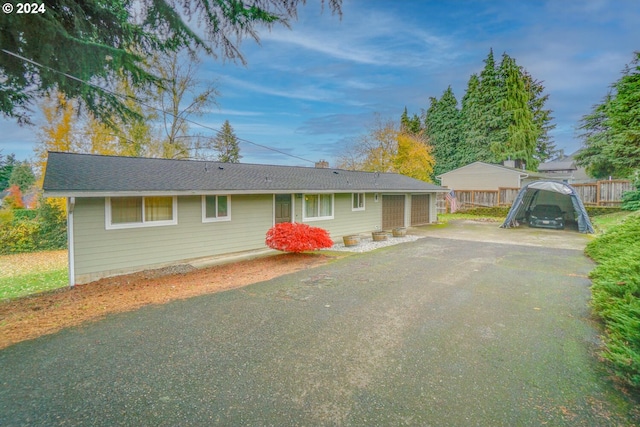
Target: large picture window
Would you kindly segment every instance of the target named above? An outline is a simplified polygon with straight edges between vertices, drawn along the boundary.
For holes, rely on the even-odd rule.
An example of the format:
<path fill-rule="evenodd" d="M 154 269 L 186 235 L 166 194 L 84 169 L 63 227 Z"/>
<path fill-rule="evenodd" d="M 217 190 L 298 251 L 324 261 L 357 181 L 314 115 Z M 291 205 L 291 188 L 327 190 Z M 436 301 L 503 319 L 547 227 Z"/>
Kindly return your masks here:
<path fill-rule="evenodd" d="M 361 211 L 365 210 L 365 193 L 353 193 L 352 196 L 352 211 Z"/>
<path fill-rule="evenodd" d="M 333 194 L 305 194 L 304 197 L 303 216 L 303 220 L 314 220 L 333 219 Z"/>
<path fill-rule="evenodd" d="M 211 195 L 202 197 L 202 222 L 228 221 L 231 219 L 230 202 L 230 197 L 226 195 Z"/>
<path fill-rule="evenodd" d="M 176 197 L 166 196 L 155 196 L 151 197 L 112 197 L 106 199 L 106 229 L 131 228 L 148 226 L 177 225 L 177 202 Z"/>

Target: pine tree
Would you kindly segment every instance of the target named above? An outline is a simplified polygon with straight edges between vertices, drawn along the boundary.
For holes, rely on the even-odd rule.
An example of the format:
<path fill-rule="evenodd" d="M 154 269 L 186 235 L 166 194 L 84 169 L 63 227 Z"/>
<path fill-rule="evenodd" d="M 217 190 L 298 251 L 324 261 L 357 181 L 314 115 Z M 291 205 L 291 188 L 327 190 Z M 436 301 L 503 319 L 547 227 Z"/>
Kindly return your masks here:
<path fill-rule="evenodd" d="M 238 163 L 242 157 L 240 154 L 239 142 L 228 120 L 226 120 L 217 136 L 215 137 L 214 144 L 215 149 L 218 153 L 218 161 L 229 163 Z"/>

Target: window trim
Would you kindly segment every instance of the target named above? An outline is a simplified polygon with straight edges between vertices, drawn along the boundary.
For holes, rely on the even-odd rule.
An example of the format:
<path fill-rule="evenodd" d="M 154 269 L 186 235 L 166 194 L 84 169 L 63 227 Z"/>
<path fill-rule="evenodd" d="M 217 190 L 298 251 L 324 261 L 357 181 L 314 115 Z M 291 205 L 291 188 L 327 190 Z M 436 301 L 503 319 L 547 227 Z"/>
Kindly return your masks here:
<path fill-rule="evenodd" d="M 352 211 L 365 211 L 366 209 L 366 193 L 362 192 L 358 192 L 360 193 L 352 193 L 352 200 L 351 205 Z M 362 197 L 362 207 L 354 207 L 354 204 L 356 196 L 358 196 L 361 195 Z"/>
<path fill-rule="evenodd" d="M 220 222 L 231 221 L 231 196 L 227 194 L 211 194 L 209 195 L 204 195 L 201 197 L 202 221 L 203 223 Z M 223 217 L 206 217 L 206 197 L 216 197 L 216 211 L 217 213 L 218 197 L 227 197 L 227 216 Z"/>
<path fill-rule="evenodd" d="M 303 222 L 307 222 L 325 220 L 330 220 L 334 219 L 335 205 L 335 200 L 334 194 L 320 193 L 306 193 L 302 195 L 302 218 Z M 323 195 L 331 195 L 331 214 L 328 216 L 324 216 L 306 217 L 306 196 L 317 196 L 319 197 Z M 320 204 L 318 204 L 318 213 L 319 215 Z"/>
<path fill-rule="evenodd" d="M 105 197 L 105 229 L 108 230 L 125 229 L 163 226 L 178 225 L 177 196 L 116 196 L 116 198 L 142 198 L 142 221 L 140 222 L 123 223 L 115 224 L 112 223 L 111 207 L 111 197 Z M 172 220 L 150 221 L 145 221 L 145 197 L 171 197 L 172 201 Z"/>

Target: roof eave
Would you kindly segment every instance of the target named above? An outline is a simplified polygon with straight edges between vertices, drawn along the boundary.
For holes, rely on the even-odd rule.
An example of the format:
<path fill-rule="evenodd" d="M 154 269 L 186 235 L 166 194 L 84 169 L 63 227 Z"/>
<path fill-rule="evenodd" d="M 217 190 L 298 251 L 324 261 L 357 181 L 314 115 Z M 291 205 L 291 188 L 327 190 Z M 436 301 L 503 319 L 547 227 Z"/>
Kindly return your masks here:
<path fill-rule="evenodd" d="M 221 194 L 236 195 L 249 195 L 313 193 L 318 194 L 352 193 L 356 192 L 373 193 L 436 193 L 441 192 L 445 193 L 449 191 L 448 189 L 340 189 L 324 190 L 306 189 L 278 190 L 228 190 L 221 189 L 217 190 L 200 190 L 178 191 L 163 190 L 161 191 L 100 191 L 44 190 L 44 197 L 48 198 L 67 197 L 89 198 L 100 197 L 119 197 L 152 196 L 195 196 Z"/>

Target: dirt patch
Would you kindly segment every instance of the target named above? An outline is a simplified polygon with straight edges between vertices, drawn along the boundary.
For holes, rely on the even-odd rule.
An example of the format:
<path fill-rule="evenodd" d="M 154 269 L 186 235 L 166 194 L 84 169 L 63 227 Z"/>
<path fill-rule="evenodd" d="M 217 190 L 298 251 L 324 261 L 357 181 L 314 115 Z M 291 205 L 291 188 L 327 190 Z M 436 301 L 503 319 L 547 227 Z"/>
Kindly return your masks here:
<path fill-rule="evenodd" d="M 222 265 L 197 270 L 187 265 L 173 267 L 166 269 L 144 271 L 139 273 L 108 278 L 87 284 L 58 290 L 0 303 L 0 349 L 22 341 L 53 333 L 70 326 L 75 326 L 87 321 L 100 319 L 108 314 L 134 310 L 149 304 L 161 304 L 175 300 L 232 289 L 267 280 L 289 273 L 326 264 L 332 257 L 321 254 L 283 254 L 268 257 Z"/>

